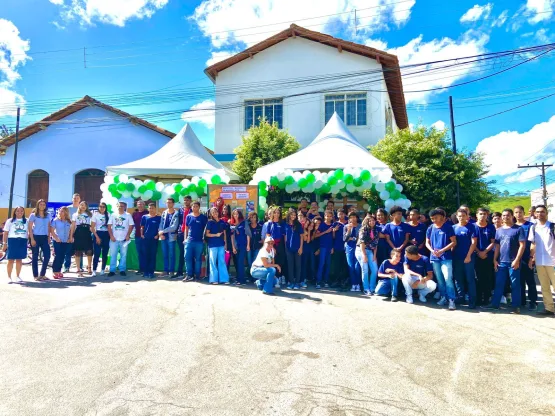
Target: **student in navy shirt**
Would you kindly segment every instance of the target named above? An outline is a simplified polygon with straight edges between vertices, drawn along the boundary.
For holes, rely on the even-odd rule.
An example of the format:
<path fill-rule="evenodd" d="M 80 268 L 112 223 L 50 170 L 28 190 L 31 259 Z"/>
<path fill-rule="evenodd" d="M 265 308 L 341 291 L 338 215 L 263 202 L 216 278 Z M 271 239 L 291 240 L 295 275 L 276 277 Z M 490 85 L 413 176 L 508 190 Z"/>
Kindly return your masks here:
<path fill-rule="evenodd" d="M 324 217 L 324 214 L 318 211 L 318 203 L 314 201 L 312 203 L 311 201 L 310 209 L 308 212 L 307 217 L 309 220 L 313 220 L 316 217 Z"/>
<path fill-rule="evenodd" d="M 200 203 L 196 200 L 192 205 L 191 212 L 184 218 L 184 235 L 186 271 L 186 275 L 183 281 L 193 281 L 195 278 L 200 279 L 202 258 L 202 254 L 204 247 L 204 231 L 207 224 L 207 220 L 206 216 L 200 213 Z"/>
<path fill-rule="evenodd" d="M 328 279 L 329 279 L 330 266 L 331 256 L 333 252 L 333 236 L 334 230 L 333 215 L 333 211 L 326 211 L 324 215 L 324 222 L 321 223 L 316 231 L 315 236 L 319 242 L 319 252 L 320 250 L 318 267 L 316 288 L 319 289 L 321 286 L 321 282 L 324 281 L 324 287 L 329 287 Z"/>
<path fill-rule="evenodd" d="M 250 231 L 248 230 L 248 226 L 244 219 L 244 216 L 242 210 L 236 209 L 232 212 L 232 218 L 235 225 L 231 231 L 232 235 L 231 242 L 232 242 L 233 252 L 235 255 L 235 264 L 237 276 L 236 285 L 243 285 L 246 283 L 245 274 L 245 261 L 247 253 L 250 249 Z"/>
<path fill-rule="evenodd" d="M 158 233 L 161 220 L 161 216 L 156 213 L 156 204 L 152 202 L 148 204 L 148 214 L 142 216 L 140 224 L 141 231 L 140 236 L 143 242 L 145 255 L 145 262 L 144 277 L 153 279 L 156 266 L 156 259 L 158 248 L 159 235 Z"/>
<path fill-rule="evenodd" d="M 226 234 L 227 225 L 224 221 L 220 220 L 218 209 L 216 207 L 212 207 L 209 212 L 209 219 L 206 226 L 205 235 L 208 245 L 209 251 L 210 271 L 210 275 L 209 279 L 210 283 L 216 285 L 220 283 L 229 284 L 229 276 L 225 260 L 225 251 L 227 251 Z"/>
<path fill-rule="evenodd" d="M 403 253 L 409 241 L 410 235 L 410 230 L 407 224 L 402 222 L 402 215 L 403 209 L 398 206 L 393 206 L 390 211 L 390 214 L 392 221 L 385 226 L 383 230 L 383 234 L 387 242 L 391 249 L 396 248 Z"/>
<path fill-rule="evenodd" d="M 297 212 L 293 210 L 288 212 L 287 218 L 284 225 L 285 231 L 285 250 L 287 261 L 288 284 L 287 288 L 296 290 L 300 289 L 301 271 L 304 237 L 304 230 L 297 218 Z"/>
<path fill-rule="evenodd" d="M 417 246 L 408 246 L 405 253 L 404 270 L 405 273 L 402 280 L 406 293 L 406 303 L 413 304 L 413 290 L 417 289 L 419 293 L 419 300 L 424 303 L 427 303 L 426 295 L 434 291 L 437 286 L 433 280 L 433 269 L 428 257 L 419 254 Z"/>
<path fill-rule="evenodd" d="M 386 210 L 382 208 L 378 208 L 376 212 L 376 226 L 379 232 L 379 240 L 376 254 L 377 260 L 377 264 L 380 264 L 387 259 L 389 259 L 390 255 L 391 248 L 388 243 L 385 236 L 384 230 L 388 223 L 388 214 Z"/>
<path fill-rule="evenodd" d="M 399 279 L 402 279 L 404 272 L 404 268 L 400 250 L 394 249 L 391 252 L 391 256 L 389 260 L 385 260 L 380 266 L 378 270 L 378 276 L 379 280 L 376 289 L 376 295 L 391 297 L 391 302 L 397 302 Z"/>
<path fill-rule="evenodd" d="M 537 303 L 538 295 L 533 268 L 529 268 L 530 252 L 531 242 L 527 241 L 521 261 L 520 282 L 521 280 L 521 306 L 526 306 L 526 286 L 528 289 L 528 299 L 529 303 L 528 308 L 530 310 L 537 310 Z M 528 238 L 532 224 L 532 222 L 526 220 L 524 208 L 521 206 L 516 206 L 514 209 L 514 214 L 516 221 L 516 225 L 523 228 L 525 236 Z"/>
<path fill-rule="evenodd" d="M 248 269 L 248 273 L 250 277 L 250 269 L 252 265 L 258 254 L 258 252 L 262 247 L 263 243 L 262 234 L 262 224 L 258 221 L 258 217 L 255 211 L 248 214 L 248 230 L 250 233 L 250 248 L 247 253 Z"/>
<path fill-rule="evenodd" d="M 284 236 L 282 217 L 282 212 L 280 207 L 276 207 L 269 210 L 269 220 L 263 225 L 262 232 L 263 237 L 271 236 L 274 240 L 274 249 L 276 253 L 275 259 L 276 263 L 280 265 L 280 271 L 277 272 L 281 275 L 281 283 L 284 284 L 285 280 L 284 276 L 286 273 L 285 267 L 286 261 L 285 255 Z M 278 286 L 279 288 L 280 279 L 278 279 Z"/>
<path fill-rule="evenodd" d="M 417 246 L 421 254 L 425 255 L 428 253 L 426 247 L 425 248 L 427 225 L 422 223 L 421 224 L 420 219 L 421 215 L 418 209 L 412 209 L 409 213 L 409 220 L 406 224 L 410 233 L 410 243 Z"/>
<path fill-rule="evenodd" d="M 511 280 L 511 286 L 513 313 L 520 313 L 521 300 L 520 275 L 520 263 L 525 249 L 526 239 L 523 228 L 518 226 L 513 223 L 513 211 L 509 209 L 505 209 L 502 213 L 503 226 L 497 229 L 495 240 L 494 267 L 496 271 L 496 277 L 494 293 L 492 299 L 492 303 L 485 308 L 492 309 L 499 309 L 501 299 L 507 278 Z"/>
<path fill-rule="evenodd" d="M 494 286 L 494 276 L 493 257 L 495 245 L 495 238 L 496 230 L 493 224 L 488 223 L 488 217 L 489 213 L 487 209 L 483 208 L 479 208 L 476 213 L 478 220 L 476 224 L 477 235 L 477 239 L 475 263 L 475 270 L 477 281 L 477 305 L 488 305 Z"/>
<path fill-rule="evenodd" d="M 346 215 L 344 209 L 339 209 L 337 212 L 337 220 L 334 225 L 333 240 L 333 253 L 331 259 L 331 273 L 332 287 L 341 287 L 347 275 L 348 267 L 346 259 L 343 237 L 344 235 L 344 228 L 347 223 Z"/>
<path fill-rule="evenodd" d="M 476 282 L 474 266 L 475 250 L 477 242 L 477 227 L 469 222 L 469 218 L 466 210 L 459 208 L 456 215 L 458 222 L 453 227 L 457 243 L 453 251 L 453 272 L 457 288 L 458 301 L 463 302 L 466 294 L 469 296 L 469 308 L 474 309 L 476 306 Z"/>
<path fill-rule="evenodd" d="M 366 215 L 362 223 L 357 240 L 357 247 L 355 253 L 358 262 L 359 262 L 362 273 L 362 279 L 364 294 L 366 296 L 372 296 L 375 294 L 375 290 L 377 283 L 377 279 L 378 267 L 376 261 L 376 254 L 379 238 L 379 232 L 376 226 L 375 218 L 371 215 Z"/>
<path fill-rule="evenodd" d="M 349 222 L 344 228 L 343 236 L 346 259 L 348 265 L 351 284 L 351 292 L 360 292 L 361 276 L 361 269 L 355 255 L 357 244 L 358 235 L 360 230 L 359 218 L 355 211 L 349 214 Z"/>
<path fill-rule="evenodd" d="M 455 302 L 456 294 L 453 276 L 452 255 L 452 250 L 456 245 L 456 238 L 453 230 L 452 223 L 446 223 L 446 214 L 443 209 L 438 208 L 431 210 L 430 215 L 433 225 L 428 228 L 426 235 L 426 245 L 431 254 L 430 258 L 435 275 L 437 279 L 438 287 L 441 298 L 438 302 L 438 305 L 443 306 L 449 301 L 449 310 L 455 310 Z"/>

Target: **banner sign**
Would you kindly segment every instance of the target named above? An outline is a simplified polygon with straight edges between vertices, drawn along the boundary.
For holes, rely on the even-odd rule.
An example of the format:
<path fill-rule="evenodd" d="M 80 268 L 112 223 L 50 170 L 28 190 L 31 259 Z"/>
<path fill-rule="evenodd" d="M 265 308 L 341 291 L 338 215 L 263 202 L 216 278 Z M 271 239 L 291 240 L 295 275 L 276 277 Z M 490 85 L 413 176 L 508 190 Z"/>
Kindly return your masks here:
<path fill-rule="evenodd" d="M 245 217 L 251 212 L 257 212 L 258 208 L 258 195 L 259 187 L 256 185 L 216 185 L 210 184 L 208 187 L 208 194 L 209 198 L 208 203 L 209 208 L 216 206 L 216 201 L 220 198 L 224 199 L 224 205 L 230 205 L 231 210 L 237 209 L 241 209 Z"/>

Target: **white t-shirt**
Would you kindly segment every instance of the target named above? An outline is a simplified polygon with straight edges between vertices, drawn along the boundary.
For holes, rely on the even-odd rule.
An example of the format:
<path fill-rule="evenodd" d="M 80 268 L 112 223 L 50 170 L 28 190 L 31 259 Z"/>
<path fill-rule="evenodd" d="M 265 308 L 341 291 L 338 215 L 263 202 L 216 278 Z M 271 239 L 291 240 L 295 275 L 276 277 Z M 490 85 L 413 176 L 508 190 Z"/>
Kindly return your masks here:
<path fill-rule="evenodd" d="M 535 264 L 541 266 L 555 266 L 555 243 L 550 231 L 549 222 L 548 220 L 543 227 L 538 221 L 534 225 L 535 230 L 534 234 L 531 227 L 528 239 L 529 241 L 535 244 Z"/>
<path fill-rule="evenodd" d="M 264 262 L 263 264 L 262 258 L 267 258 L 269 263 L 273 263 L 275 255 L 275 252 L 273 248 L 271 251 L 272 252 L 268 252 L 265 247 L 264 247 L 259 250 L 259 251 L 257 256 L 252 265 L 256 267 L 264 267 Z"/>
<path fill-rule="evenodd" d="M 86 213 L 84 212 L 79 214 L 77 212 L 72 215 L 72 221 L 76 223 L 76 226 L 85 225 L 90 225 L 91 221 L 91 217 Z"/>
<path fill-rule="evenodd" d="M 112 233 L 116 241 L 124 241 L 126 238 L 130 227 L 134 226 L 134 222 L 131 215 L 125 211 L 123 214 L 116 213 L 111 215 L 109 219 L 108 224 L 112 226 Z"/>
<path fill-rule="evenodd" d="M 105 214 L 102 214 L 98 212 L 95 212 L 92 217 L 91 222 L 95 224 L 95 227 L 96 231 L 107 231 L 107 225 L 106 218 Z M 108 217 L 109 219 L 109 214 Z"/>
<path fill-rule="evenodd" d="M 12 217 L 5 222 L 4 231 L 8 231 L 8 238 L 21 238 L 28 239 L 28 219 L 24 224 L 22 219 L 16 219 L 12 224 Z"/>

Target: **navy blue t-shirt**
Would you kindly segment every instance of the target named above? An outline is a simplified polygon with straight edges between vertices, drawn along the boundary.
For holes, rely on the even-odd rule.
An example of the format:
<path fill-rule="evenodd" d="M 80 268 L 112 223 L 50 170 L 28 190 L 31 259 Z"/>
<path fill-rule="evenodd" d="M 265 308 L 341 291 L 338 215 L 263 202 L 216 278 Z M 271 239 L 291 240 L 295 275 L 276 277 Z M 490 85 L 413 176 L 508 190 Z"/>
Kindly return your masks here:
<path fill-rule="evenodd" d="M 318 216 L 322 218 L 323 220 L 324 216 L 324 213 L 320 212 L 317 213 L 319 214 L 313 214 L 313 213 L 309 211 L 307 214 L 307 218 L 310 220 Z"/>
<path fill-rule="evenodd" d="M 530 257 L 530 254 L 531 242 L 527 240 L 526 243 L 525 249 L 522 258 L 522 260 L 526 262 L 527 263 Z M 519 226 L 524 229 L 524 235 L 527 237 L 529 234 L 530 229 L 533 224 L 529 221 L 525 221 L 524 224 L 520 225 Z"/>
<path fill-rule="evenodd" d="M 283 226 L 282 222 L 278 222 L 268 221 L 264 224 L 262 231 L 265 238 L 268 234 L 275 240 L 281 240 L 283 237 L 284 233 Z"/>
<path fill-rule="evenodd" d="M 420 223 L 415 226 L 412 225 L 408 223 L 406 223 L 407 226 L 411 236 L 410 237 L 411 240 L 416 240 L 416 245 L 419 246 L 423 243 L 425 243 L 427 226 L 425 224 L 421 223 Z"/>
<path fill-rule="evenodd" d="M 339 227 L 337 231 L 335 231 L 334 241 L 333 244 L 334 252 L 337 251 L 343 251 L 345 250 L 344 246 L 343 235 L 345 224 L 342 223 L 338 221 L 334 223 L 334 228 L 338 226 Z"/>
<path fill-rule="evenodd" d="M 457 224 L 453 225 L 453 230 L 455 234 L 457 243 L 453 253 L 453 257 L 460 260 L 464 260 L 465 259 L 472 244 L 472 238 L 477 238 L 477 230 L 475 224 L 468 223 L 464 226 Z"/>
<path fill-rule="evenodd" d="M 406 264 L 411 271 L 415 273 L 419 274 L 424 277 L 426 277 L 429 271 L 430 272 L 434 270 L 428 257 L 424 256 L 420 256 L 421 258 L 415 261 L 405 258 L 404 264 Z"/>
<path fill-rule="evenodd" d="M 426 233 L 427 238 L 430 239 L 431 246 L 434 250 L 438 250 L 442 249 L 451 243 L 450 238 L 454 236 L 453 224 L 446 222 L 439 228 L 432 224 L 428 229 Z M 431 262 L 437 261 L 448 260 L 452 260 L 452 250 L 445 251 L 438 259 L 432 252 L 430 258 Z"/>
<path fill-rule="evenodd" d="M 217 234 L 226 231 L 227 226 L 225 222 L 221 220 L 217 222 L 214 220 L 208 220 L 206 228 L 210 234 Z M 208 247 L 210 248 L 221 247 L 225 245 L 224 238 L 223 234 L 218 237 L 207 237 Z"/>
<path fill-rule="evenodd" d="M 255 227 L 253 228 L 249 222 L 249 226 L 251 234 L 250 245 L 250 249 L 253 250 L 258 250 L 262 247 L 262 243 L 259 242 L 262 240 L 262 224 L 258 223 L 257 223 Z"/>
<path fill-rule="evenodd" d="M 333 248 L 333 231 L 328 233 L 320 236 L 317 240 L 319 240 L 319 247 L 329 249 Z M 319 227 L 318 230 L 321 234 L 334 226 L 334 223 L 329 224 L 329 225 L 324 222 L 322 222 Z"/>
<path fill-rule="evenodd" d="M 302 236 L 304 232 L 302 225 L 296 224 L 290 225 L 289 223 L 285 223 L 284 229 L 285 227 L 286 241 L 286 247 L 287 251 L 292 252 L 296 252 L 299 250 Z"/>
<path fill-rule="evenodd" d="M 157 215 L 155 216 L 151 216 L 148 214 L 141 217 L 141 227 L 144 227 L 144 234 L 145 239 L 153 239 L 158 233 L 161 220 L 161 216 Z"/>
<path fill-rule="evenodd" d="M 400 274 L 404 274 L 404 269 L 403 262 L 401 261 L 395 265 L 394 266 L 388 258 L 387 260 L 383 261 L 379 268 L 378 273 L 380 273 L 387 274 L 386 270 L 388 269 L 392 269 L 396 271 L 396 272 Z"/>
<path fill-rule="evenodd" d="M 500 245 L 500 252 L 498 260 L 500 262 L 512 262 L 517 256 L 520 241 L 526 241 L 526 236 L 523 228 L 513 224 L 513 226 L 509 228 L 500 227 L 496 232 L 495 240 L 496 244 Z"/>
<path fill-rule="evenodd" d="M 477 235 L 478 239 L 476 248 L 480 251 L 484 251 L 491 243 L 491 240 L 495 240 L 496 230 L 494 225 L 489 223 L 483 227 L 479 226 L 477 223 L 475 224 L 477 231 Z M 488 257 L 493 257 L 494 250 L 493 249 L 488 252 Z"/>
<path fill-rule="evenodd" d="M 382 233 L 385 235 L 389 235 L 392 243 L 396 248 L 401 246 L 404 242 L 407 234 L 410 234 L 410 227 L 405 223 L 401 223 L 397 225 L 391 222 L 384 227 Z"/>
<path fill-rule="evenodd" d="M 185 220 L 185 224 L 188 229 L 188 235 L 187 242 L 203 242 L 204 238 L 204 231 L 206 227 L 207 222 L 207 218 L 205 215 L 201 214 L 195 217 L 193 214 L 189 214 Z"/>
<path fill-rule="evenodd" d="M 234 228 L 232 232 L 233 232 L 235 239 L 236 248 L 239 248 L 246 249 L 247 245 L 246 223 L 247 222 L 243 221 L 241 223 L 237 224 Z"/>

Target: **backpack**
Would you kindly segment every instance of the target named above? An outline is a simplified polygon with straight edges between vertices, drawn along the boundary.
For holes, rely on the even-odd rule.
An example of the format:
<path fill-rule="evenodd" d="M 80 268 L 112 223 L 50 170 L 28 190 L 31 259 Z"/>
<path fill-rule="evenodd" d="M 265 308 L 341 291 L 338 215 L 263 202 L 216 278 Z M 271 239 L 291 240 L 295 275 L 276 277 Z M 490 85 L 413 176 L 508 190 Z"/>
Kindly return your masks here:
<path fill-rule="evenodd" d="M 552 238 L 555 239 L 555 223 L 554 223 L 547 221 L 549 222 L 549 226 L 550 232 Z M 536 225 L 535 223 L 531 226 L 530 231 L 531 233 L 535 233 L 535 229 Z"/>

